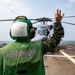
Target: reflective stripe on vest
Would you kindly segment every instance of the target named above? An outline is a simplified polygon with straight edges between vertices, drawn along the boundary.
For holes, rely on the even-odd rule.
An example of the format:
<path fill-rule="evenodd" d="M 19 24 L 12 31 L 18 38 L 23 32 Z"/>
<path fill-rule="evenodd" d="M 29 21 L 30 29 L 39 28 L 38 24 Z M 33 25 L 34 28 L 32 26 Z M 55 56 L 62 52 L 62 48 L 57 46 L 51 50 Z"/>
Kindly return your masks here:
<path fill-rule="evenodd" d="M 16 57 L 16 58 L 20 57 L 29 56 L 36 56 L 37 55 L 37 51 L 35 50 L 31 51 L 33 50 L 29 51 L 31 50 L 27 51 L 23 51 L 19 52 L 12 52 L 6 53 L 6 58 L 12 58 Z"/>

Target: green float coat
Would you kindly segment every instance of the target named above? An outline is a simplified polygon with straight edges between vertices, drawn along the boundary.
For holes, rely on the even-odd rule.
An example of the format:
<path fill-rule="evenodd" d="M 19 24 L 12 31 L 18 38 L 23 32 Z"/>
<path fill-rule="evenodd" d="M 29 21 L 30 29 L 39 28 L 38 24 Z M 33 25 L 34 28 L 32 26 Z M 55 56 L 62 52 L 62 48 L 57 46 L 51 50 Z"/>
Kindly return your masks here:
<path fill-rule="evenodd" d="M 33 43 L 35 42 L 28 43 L 30 42 L 26 43 L 28 42 L 24 43 L 15 42 L 10 44 L 8 44 L 10 45 L 5 47 L 1 50 L 4 50 L 3 54 L 0 55 L 2 56 L 1 59 L 3 63 L 1 68 L 0 69 L 1 73 L 0 71 L 0 75 L 45 75 L 44 63 L 43 62 L 42 47 L 41 43 L 39 42 Z M 16 46 L 15 48 L 13 47 Z M 23 73 L 25 74 L 22 74 Z"/>

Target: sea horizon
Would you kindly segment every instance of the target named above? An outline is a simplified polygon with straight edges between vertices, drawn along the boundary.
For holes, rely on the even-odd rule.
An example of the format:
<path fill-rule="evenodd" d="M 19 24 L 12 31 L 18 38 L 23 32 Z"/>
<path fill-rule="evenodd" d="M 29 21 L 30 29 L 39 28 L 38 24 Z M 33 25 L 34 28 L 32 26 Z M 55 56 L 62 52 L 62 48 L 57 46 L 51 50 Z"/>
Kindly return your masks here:
<path fill-rule="evenodd" d="M 75 44 L 75 40 L 64 40 L 59 43 L 61 44 Z M 15 41 L 8 40 L 4 41 L 3 39 L 1 42 L 0 40 L 0 44 L 4 44 L 4 43 L 8 44 L 12 42 L 13 42 Z"/>

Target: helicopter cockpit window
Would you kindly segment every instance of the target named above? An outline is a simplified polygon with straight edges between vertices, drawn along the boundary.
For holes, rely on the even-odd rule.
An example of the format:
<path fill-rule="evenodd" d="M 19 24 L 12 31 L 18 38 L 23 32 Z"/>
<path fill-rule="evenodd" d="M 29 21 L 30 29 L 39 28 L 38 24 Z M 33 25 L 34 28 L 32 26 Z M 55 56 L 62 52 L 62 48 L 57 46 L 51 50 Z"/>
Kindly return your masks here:
<path fill-rule="evenodd" d="M 47 36 L 47 32 L 46 28 L 38 28 L 37 30 L 37 34 L 42 35 L 43 35 Z"/>

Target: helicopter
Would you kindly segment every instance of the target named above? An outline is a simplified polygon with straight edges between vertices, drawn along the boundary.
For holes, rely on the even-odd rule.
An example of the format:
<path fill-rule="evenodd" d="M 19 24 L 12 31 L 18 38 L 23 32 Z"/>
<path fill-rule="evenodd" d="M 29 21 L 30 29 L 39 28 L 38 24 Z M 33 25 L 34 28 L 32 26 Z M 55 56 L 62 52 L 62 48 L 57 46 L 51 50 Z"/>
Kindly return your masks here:
<path fill-rule="evenodd" d="M 50 33 L 53 28 L 53 25 L 47 24 L 48 20 L 49 21 L 51 22 L 52 20 L 48 18 L 44 17 L 42 18 L 38 18 L 37 21 L 40 22 L 41 22 L 41 24 L 35 25 L 32 26 L 35 28 L 37 28 L 35 36 L 31 41 L 31 42 L 44 41 L 51 38 L 51 34 Z M 36 23 L 35 21 L 33 24 Z"/>
<path fill-rule="evenodd" d="M 51 38 L 51 37 L 53 33 L 53 27 L 54 29 L 53 25 L 47 23 L 49 22 L 53 22 L 54 20 L 53 19 L 55 18 L 42 17 L 43 18 L 30 19 L 28 20 L 32 21 L 36 21 L 34 22 L 32 22 L 33 27 L 36 28 L 36 32 L 35 36 L 31 41 L 31 42 L 44 41 Z M 5 20 L 0 20 L 1 21 L 13 21 L 15 19 L 3 19 Z M 75 16 L 64 16 L 66 17 L 62 17 L 65 18 L 74 18 Z M 63 23 L 73 25 L 75 25 L 74 23 L 65 22 L 61 22 Z M 37 24 L 37 23 L 41 23 L 42 24 Z"/>
<path fill-rule="evenodd" d="M 44 41 L 51 38 L 53 34 L 53 29 L 54 29 L 53 25 L 48 24 L 48 22 L 53 22 L 53 20 L 51 20 L 55 18 L 51 18 L 44 17 L 42 18 L 38 18 L 34 20 L 38 21 L 33 23 L 33 24 L 41 22 L 41 24 L 37 25 L 33 25 L 33 27 L 37 28 L 35 36 L 31 41 L 33 42 L 40 41 Z M 61 22 L 63 23 L 73 25 L 75 25 L 74 23 L 65 22 Z M 75 17 L 75 16 L 66 16 L 63 18 L 70 18 Z"/>

